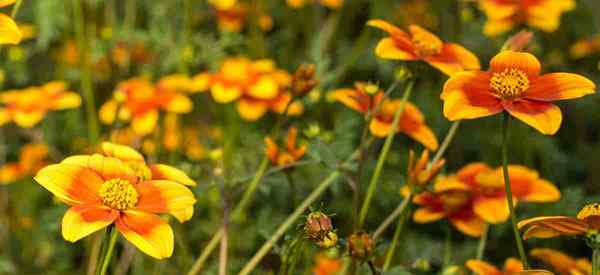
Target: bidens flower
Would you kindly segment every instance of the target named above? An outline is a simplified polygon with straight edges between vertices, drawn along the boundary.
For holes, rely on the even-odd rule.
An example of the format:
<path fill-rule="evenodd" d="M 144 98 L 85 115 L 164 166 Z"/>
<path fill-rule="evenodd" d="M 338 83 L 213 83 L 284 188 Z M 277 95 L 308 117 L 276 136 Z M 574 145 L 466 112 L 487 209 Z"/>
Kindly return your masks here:
<path fill-rule="evenodd" d="M 265 152 L 270 161 L 274 164 L 278 166 L 283 166 L 291 164 L 302 158 L 306 152 L 307 146 L 305 145 L 298 147 L 296 143 L 297 137 L 297 130 L 294 126 L 289 128 L 287 137 L 286 142 L 286 146 L 280 149 L 271 137 L 266 137 L 265 140 L 266 147 Z"/>
<path fill-rule="evenodd" d="M 410 25 L 408 33 L 393 25 L 383 20 L 369 20 L 367 25 L 381 29 L 389 33 L 390 37 L 384 38 L 380 40 L 375 50 L 376 55 L 381 58 L 397 60 L 410 61 L 422 60 L 447 75 L 451 75 L 464 70 L 475 70 L 480 69 L 480 64 L 478 58 L 468 50 L 460 45 L 453 43 L 445 43 L 434 34 L 416 25 Z"/>
<path fill-rule="evenodd" d="M 384 92 L 364 83 L 357 83 L 355 89 L 339 89 L 332 92 L 332 97 L 349 108 L 364 114 L 371 112 L 375 112 L 369 126 L 370 132 L 377 137 L 385 137 L 391 130 L 395 112 L 400 108 L 401 100 L 391 99 L 384 98 Z M 420 110 L 410 102 L 406 102 L 397 128 L 397 133 L 403 133 L 420 143 L 431 150 L 437 150 L 438 146 L 437 138 L 430 128 L 425 124 L 424 117 Z"/>
<path fill-rule="evenodd" d="M 600 203 L 585 205 L 575 217 L 563 216 L 546 216 L 533 218 L 524 220 L 518 223 L 518 228 L 525 231 L 523 235 L 523 239 L 536 238 L 550 238 L 558 236 L 575 236 L 586 235 L 589 240 L 589 244 L 594 246 L 600 244 L 598 241 L 598 234 L 600 231 Z"/>
<path fill-rule="evenodd" d="M 559 28 L 561 14 L 575 8 L 575 0 L 479 0 L 480 9 L 487 15 L 488 19 L 484 27 L 484 33 L 489 36 L 495 36 L 508 31 L 522 24 L 547 32 L 552 32 Z"/>
<path fill-rule="evenodd" d="M 569 256 L 562 252 L 553 249 L 545 248 L 535 248 L 530 251 L 530 255 L 535 258 L 543 262 L 551 267 L 561 275 L 592 275 L 592 265 L 589 260 L 585 258 L 575 259 Z"/>
<path fill-rule="evenodd" d="M 66 91 L 67 87 L 66 83 L 58 81 L 47 83 L 41 86 L 36 86 L 27 88 L 20 90 L 11 90 L 0 93 L 0 102 L 3 105 L 0 109 L 0 126 L 8 122 L 12 121 L 22 128 L 30 128 L 40 122 L 49 111 L 75 108 L 81 106 L 81 97 L 75 92 Z"/>
<path fill-rule="evenodd" d="M 139 173 L 118 159 L 97 154 L 89 156 L 77 156 L 66 159 L 61 163 L 48 166 L 39 171 L 35 178 L 37 182 L 62 201 L 71 206 L 62 219 L 62 235 L 65 240 L 74 242 L 112 224 L 116 225 L 117 230 L 130 242 L 143 252 L 159 260 L 173 255 L 174 237 L 171 227 L 156 214 L 171 213 L 184 210 L 192 206 L 196 201 L 191 191 L 183 185 L 169 180 L 149 180 L 140 178 Z"/>
<path fill-rule="evenodd" d="M 577 98 L 594 93 L 596 86 L 592 81 L 580 75 L 568 73 L 552 73 L 540 75 L 541 65 L 535 56 L 529 53 L 508 51 L 503 51 L 496 55 L 490 62 L 490 71 L 479 71 L 461 72 L 454 75 L 445 83 L 441 98 L 444 102 L 443 110 L 445 117 L 452 121 L 464 119 L 473 119 L 493 115 L 505 111 L 544 134 L 551 135 L 556 133 L 560 127 L 562 116 L 560 108 L 550 102 L 554 101 Z"/>
<path fill-rule="evenodd" d="M 20 29 L 14 20 L 9 16 L 0 12 L 0 44 L 18 44 L 21 40 L 23 36 Z M 13 4 L 17 1 L 15 0 L 4 0 L 0 2 L 0 8 L 3 8 Z"/>
<path fill-rule="evenodd" d="M 28 144 L 22 147 L 19 154 L 19 160 L 16 162 L 11 162 L 0 166 L 0 184 L 6 184 L 18 181 L 26 177 L 35 175 L 42 167 L 46 166 L 49 151 L 47 146 L 45 144 L 34 143 Z"/>

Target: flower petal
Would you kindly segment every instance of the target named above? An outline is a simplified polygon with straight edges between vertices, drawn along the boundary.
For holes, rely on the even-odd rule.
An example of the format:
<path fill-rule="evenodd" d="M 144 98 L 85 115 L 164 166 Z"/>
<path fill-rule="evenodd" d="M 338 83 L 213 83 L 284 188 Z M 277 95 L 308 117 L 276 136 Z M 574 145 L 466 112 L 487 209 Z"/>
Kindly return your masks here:
<path fill-rule="evenodd" d="M 535 225 L 534 225 L 530 227 L 523 233 L 522 237 L 524 241 L 525 240 L 532 238 L 550 238 L 559 236 L 564 234 L 561 232 L 547 227 Z"/>
<path fill-rule="evenodd" d="M 125 238 L 143 252 L 157 259 L 163 259 L 172 256 L 174 245 L 174 235 L 170 226 L 156 215 L 134 210 L 125 210 L 116 221 L 117 230 L 122 233 Z"/>
<path fill-rule="evenodd" d="M 35 177 L 35 180 L 46 189 L 62 201 L 71 205 L 99 202 L 98 190 L 104 181 L 100 176 L 90 169 L 83 166 L 77 165 L 60 163 L 48 166 L 40 170 Z"/>
<path fill-rule="evenodd" d="M 489 19 L 484 25 L 483 31 L 486 36 L 493 37 L 497 36 L 510 30 L 515 26 L 515 22 L 511 18 L 507 18 L 505 19 L 496 20 L 494 19 Z"/>
<path fill-rule="evenodd" d="M 133 117 L 132 123 L 132 127 L 135 132 L 140 135 L 145 135 L 151 133 L 154 129 L 156 125 L 158 118 L 158 111 L 154 110 L 150 110 L 142 114 L 137 115 Z"/>
<path fill-rule="evenodd" d="M 399 60 L 410 61 L 420 59 L 417 55 L 410 51 L 409 50 L 400 48 L 397 44 L 393 39 L 388 37 L 389 38 L 384 38 L 379 41 L 375 49 L 375 52 L 377 56 L 383 59 Z"/>
<path fill-rule="evenodd" d="M 393 36 L 401 36 L 407 39 L 410 39 L 408 34 L 399 28 L 394 25 L 387 22 L 383 20 L 377 19 L 373 19 L 375 20 L 369 20 L 366 25 L 373 27 L 378 28 L 388 33 Z"/>
<path fill-rule="evenodd" d="M 58 110 L 66 109 L 75 108 L 79 107 L 81 104 L 81 97 L 79 94 L 72 92 L 63 92 L 60 97 L 55 100 L 52 102 L 53 106 L 53 109 Z"/>
<path fill-rule="evenodd" d="M 450 217 L 449 219 L 452 224 L 460 231 L 465 234 L 472 237 L 480 237 L 483 233 L 484 229 L 486 225 L 484 221 L 472 213 L 467 213 L 469 214 L 462 215 L 458 217 Z"/>
<path fill-rule="evenodd" d="M 254 98 L 266 100 L 275 98 L 279 92 L 279 87 L 275 79 L 268 75 L 264 75 L 259 78 L 254 85 L 251 86 L 248 90 L 248 95 Z"/>
<path fill-rule="evenodd" d="M 193 104 L 189 97 L 186 96 L 182 94 L 176 94 L 174 97 L 169 100 L 165 107 L 166 110 L 173 113 L 179 113 L 177 114 L 185 113 L 189 113 L 193 108 Z"/>
<path fill-rule="evenodd" d="M 427 57 L 424 60 L 432 66 L 438 69 L 445 74 L 449 76 L 465 70 L 480 70 L 480 63 L 478 58 L 470 51 L 459 44 L 451 43 L 445 43 L 440 54 Z"/>
<path fill-rule="evenodd" d="M 118 105 L 117 101 L 113 100 L 109 100 L 103 104 L 100 108 L 99 113 L 99 118 L 102 123 L 107 124 L 111 124 L 115 120 L 117 111 L 118 109 Z"/>
<path fill-rule="evenodd" d="M 502 272 L 492 265 L 484 261 L 480 260 L 471 259 L 466 262 L 466 264 L 467 268 L 471 270 L 474 273 L 478 275 L 495 275 L 502 274 Z"/>
<path fill-rule="evenodd" d="M 133 170 L 119 159 L 111 157 L 106 157 L 99 154 L 95 154 L 93 155 L 78 155 L 69 157 L 63 160 L 60 164 L 66 164 L 82 166 L 92 170 L 105 181 L 115 178 L 119 178 L 131 180 L 134 182 L 135 174 Z"/>
<path fill-rule="evenodd" d="M 19 28 L 15 22 L 12 18 L 4 14 L 0 13 L 0 44 L 18 44 L 22 38 L 22 34 Z"/>
<path fill-rule="evenodd" d="M 109 142 L 102 142 L 101 147 L 102 151 L 105 156 L 117 158 L 123 161 L 144 161 L 143 155 L 136 150 L 128 146 L 118 144 Z"/>
<path fill-rule="evenodd" d="M 562 120 L 562 114 L 559 107 L 551 103 L 526 100 L 520 100 L 518 101 L 503 101 L 502 104 L 505 109 L 513 116 L 537 130 L 543 134 L 548 135 L 553 135 L 559 130 Z"/>
<path fill-rule="evenodd" d="M 149 167 L 152 173 L 152 180 L 168 180 L 176 182 L 184 185 L 191 186 L 196 186 L 196 182 L 189 177 L 185 172 L 181 170 L 171 166 L 160 164 L 154 164 Z"/>
<path fill-rule="evenodd" d="M 267 104 L 262 101 L 246 99 L 240 99 L 236 106 L 238 112 L 243 119 L 249 121 L 255 121 L 261 118 L 267 112 L 268 108 Z"/>
<path fill-rule="evenodd" d="M 62 222 L 62 235 L 64 239 L 71 242 L 75 242 L 111 224 L 112 224 L 119 215 L 119 212 L 106 206 L 99 204 L 85 204 L 83 205 L 75 205 L 68 210 L 63 217 Z"/>
<path fill-rule="evenodd" d="M 493 224 L 503 223 L 508 220 L 510 214 L 505 196 L 497 197 L 486 197 L 482 196 L 475 199 L 473 205 L 473 211 L 480 217 L 488 223 Z"/>
<path fill-rule="evenodd" d="M 578 98 L 586 95 L 595 93 L 596 85 L 592 81 L 585 77 L 576 74 L 566 73 L 549 73 L 551 74 L 546 74 L 532 80 L 531 84 L 524 97 L 528 99 L 544 101 L 553 101 Z"/>
<path fill-rule="evenodd" d="M 214 100 L 219 103 L 229 103 L 239 98 L 242 94 L 242 92 L 239 87 L 235 86 L 229 87 L 227 87 L 220 83 L 216 83 L 211 86 L 211 94 Z"/>
<path fill-rule="evenodd" d="M 560 200 L 561 194 L 557 187 L 549 181 L 541 179 L 530 182 L 528 187 L 529 191 L 525 196 L 520 196 L 519 199 L 523 201 L 530 202 L 554 202 Z"/>
<path fill-rule="evenodd" d="M 370 102 L 369 96 L 362 93 L 354 89 L 346 88 L 338 89 L 331 92 L 333 99 L 358 112 L 364 113 L 368 110 Z"/>
<path fill-rule="evenodd" d="M 425 125 L 423 116 L 420 110 L 414 105 L 408 102 L 406 102 L 403 112 L 401 115 L 400 122 L 398 127 L 400 131 L 422 144 L 429 149 L 433 151 L 437 150 L 439 144 L 437 139 L 435 135 L 431 129 Z"/>
<path fill-rule="evenodd" d="M 374 117 L 369 125 L 369 127 L 370 131 L 373 136 L 380 138 L 386 137 L 391 130 L 392 126 L 392 123 L 386 122 L 382 120 L 375 118 Z"/>
<path fill-rule="evenodd" d="M 25 128 L 31 128 L 44 118 L 46 112 L 41 110 L 37 110 L 25 111 L 17 110 L 14 115 L 14 122 L 19 126 Z"/>
<path fill-rule="evenodd" d="M 524 269 L 524 267 L 521 261 L 515 258 L 511 257 L 507 259 L 506 260 L 504 266 L 504 272 L 508 274 L 511 274 L 523 271 Z"/>
<path fill-rule="evenodd" d="M 489 84 L 490 76 L 488 72 L 474 71 L 472 72 L 462 72 L 454 74 L 445 84 L 443 91 L 440 97 L 444 102 L 443 112 L 445 117 L 452 121 L 463 119 L 473 119 L 497 114 L 503 110 L 500 99 L 494 96 Z"/>
<path fill-rule="evenodd" d="M 172 215 L 181 223 L 188 221 L 193 217 L 194 211 L 194 207 L 192 206 L 182 210 L 172 211 L 170 214 Z"/>
<path fill-rule="evenodd" d="M 143 211 L 160 214 L 161 213 L 170 213 L 173 211 L 181 211 L 193 206 L 196 201 L 192 192 L 186 187 L 178 183 L 166 180 L 151 180 L 136 184 L 136 188 L 139 196 L 136 209 Z"/>
<path fill-rule="evenodd" d="M 445 217 L 446 216 L 444 212 L 442 211 L 433 211 L 432 209 L 423 207 L 419 208 L 414 212 L 413 219 L 416 223 L 428 223 L 436 221 L 441 219 Z"/>
<path fill-rule="evenodd" d="M 529 77 L 531 79 L 539 75 L 541 70 L 541 65 L 538 59 L 533 55 L 529 53 L 523 52 L 506 51 L 502 51 L 492 58 L 490 62 L 490 71 L 493 73 L 506 71 L 504 70 L 509 69 L 517 69 L 527 74 Z"/>

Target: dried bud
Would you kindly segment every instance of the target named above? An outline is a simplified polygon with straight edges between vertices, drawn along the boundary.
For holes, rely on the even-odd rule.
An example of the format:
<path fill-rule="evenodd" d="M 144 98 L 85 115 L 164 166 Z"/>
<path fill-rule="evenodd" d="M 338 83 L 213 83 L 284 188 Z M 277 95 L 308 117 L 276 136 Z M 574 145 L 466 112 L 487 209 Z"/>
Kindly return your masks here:
<path fill-rule="evenodd" d="M 529 46 L 530 42 L 533 37 L 533 33 L 529 31 L 520 31 L 520 32 L 509 38 L 505 43 L 502 48 L 502 50 L 515 51 L 522 51 Z"/>
<path fill-rule="evenodd" d="M 428 167 L 429 159 L 429 150 L 424 150 L 419 160 L 415 164 L 415 155 L 412 149 L 409 153 L 409 162 L 407 171 L 408 177 L 408 182 L 410 186 L 414 188 L 421 189 L 435 177 L 439 172 L 445 163 L 444 159 L 439 160 L 429 166 Z"/>
<path fill-rule="evenodd" d="M 316 242 L 317 245 L 323 248 L 330 248 L 335 246 L 338 242 L 338 238 L 337 234 L 333 231 L 329 231 L 321 240 Z"/>
<path fill-rule="evenodd" d="M 315 77 L 315 73 L 316 69 L 314 64 L 309 64 L 307 65 L 303 64 L 296 70 L 293 76 L 292 81 L 292 89 L 294 94 L 300 96 L 306 95 L 309 92 L 318 84 L 318 80 Z"/>
<path fill-rule="evenodd" d="M 319 242 L 326 238 L 329 232 L 333 230 L 333 226 L 332 225 L 331 220 L 328 216 L 323 213 L 319 211 L 316 211 L 309 214 L 306 220 L 304 230 L 308 238 L 314 241 Z"/>
<path fill-rule="evenodd" d="M 355 233 L 348 237 L 348 243 L 350 254 L 353 258 L 360 260 L 365 261 L 369 260 L 374 250 L 375 244 L 373 240 L 370 235 L 364 232 Z"/>

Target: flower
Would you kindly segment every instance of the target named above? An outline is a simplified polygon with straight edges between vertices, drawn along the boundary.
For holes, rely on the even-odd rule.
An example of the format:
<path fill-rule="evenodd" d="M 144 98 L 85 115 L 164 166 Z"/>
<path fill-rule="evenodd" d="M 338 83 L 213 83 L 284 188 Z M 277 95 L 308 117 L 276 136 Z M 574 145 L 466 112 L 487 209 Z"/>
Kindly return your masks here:
<path fill-rule="evenodd" d="M 169 257 L 173 254 L 174 236 L 171 227 L 156 214 L 171 213 L 184 210 L 192 206 L 196 201 L 191 191 L 183 185 L 169 180 L 145 180 L 139 177 L 135 171 L 118 159 L 95 154 L 91 155 L 70 157 L 58 164 L 50 165 L 40 170 L 35 177 L 36 181 L 63 202 L 70 206 L 62 220 L 62 235 L 65 240 L 75 242 L 105 227 L 114 224 L 119 232 L 130 242 L 143 252 L 155 258 L 160 259 Z"/>
<path fill-rule="evenodd" d="M 289 128 L 286 143 L 286 147 L 280 149 L 271 137 L 265 137 L 265 145 L 266 143 L 265 153 L 271 162 L 276 165 L 281 166 L 285 166 L 293 163 L 302 158 L 306 152 L 307 146 L 303 145 L 299 147 L 296 146 L 297 134 L 297 130 L 294 126 Z"/>
<path fill-rule="evenodd" d="M 184 94 L 164 86 L 154 86 L 150 81 L 139 78 L 133 78 L 120 83 L 114 93 L 113 98 L 104 103 L 101 107 L 99 112 L 101 121 L 106 124 L 112 124 L 117 117 L 122 120 L 127 121 L 131 121 L 131 125 L 134 131 L 140 135 L 145 135 L 150 133 L 155 128 L 158 118 L 160 109 L 175 113 L 187 113 L 191 111 L 193 107 L 192 101 Z"/>
<path fill-rule="evenodd" d="M 300 102 L 292 101 L 292 95 L 289 89 L 292 79 L 289 73 L 275 67 L 273 61 L 265 59 L 253 61 L 243 57 L 228 58 L 224 60 L 218 72 L 211 75 L 208 85 L 213 99 L 219 103 L 229 103 L 237 100 L 236 104 L 236 108 L 241 117 L 248 121 L 255 121 L 261 118 L 268 111 L 275 112 L 281 114 L 285 112 L 288 115 L 300 115 L 303 111 L 303 106 Z"/>
<path fill-rule="evenodd" d="M 563 252 L 552 249 L 546 248 L 535 248 L 530 251 L 530 255 L 535 258 L 545 263 L 562 275 L 592 275 L 592 266 L 589 260 L 585 258 L 575 259 L 563 253 Z"/>
<path fill-rule="evenodd" d="M 36 174 L 38 170 L 45 166 L 49 151 L 47 146 L 45 144 L 35 143 L 31 143 L 22 147 L 19 154 L 19 161 L 7 163 L 1 166 L 0 167 L 0 184 L 6 184 L 15 182 L 25 177 L 32 176 Z"/>
<path fill-rule="evenodd" d="M 344 4 L 344 0 L 318 0 L 319 4 L 332 9 L 339 9 Z M 313 0 L 286 0 L 287 5 L 295 9 L 298 9 L 303 7 L 309 2 L 317 2 Z"/>
<path fill-rule="evenodd" d="M 304 228 L 304 232 L 307 238 L 313 241 L 319 246 L 324 248 L 328 248 L 332 247 L 336 245 L 338 241 L 338 237 L 333 228 L 331 220 L 328 216 L 323 213 L 319 211 L 314 211 L 309 214 L 305 222 Z"/>
<path fill-rule="evenodd" d="M 485 227 L 485 221 L 476 215 L 473 210 L 473 195 L 469 186 L 463 183 L 452 176 L 439 176 L 436 181 L 432 192 L 424 192 L 416 195 L 413 199 L 414 204 L 421 206 L 414 212 L 413 219 L 416 223 L 428 223 L 440 220 L 446 217 L 450 223 L 461 232 L 468 236 L 475 237 L 481 236 Z"/>
<path fill-rule="evenodd" d="M 244 3 L 228 0 L 224 1 L 208 1 L 215 9 L 217 20 L 217 24 L 220 31 L 225 32 L 241 32 L 249 18 L 249 7 Z M 264 31 L 269 31 L 273 25 L 273 21 L 271 17 L 260 8 L 256 10 L 258 16 L 257 23 L 259 28 Z"/>
<path fill-rule="evenodd" d="M 592 237 L 600 231 L 600 204 L 597 203 L 584 206 L 577 215 L 576 217 L 562 216 L 545 216 L 532 218 L 521 221 L 518 224 L 518 228 L 525 231 L 523 235 L 523 239 L 536 238 L 550 238 L 558 236 L 572 236 L 587 235 Z"/>
<path fill-rule="evenodd" d="M 468 185 L 472 189 L 474 194 L 473 207 L 474 212 L 488 223 L 495 224 L 507 221 L 510 215 L 504 189 L 504 180 L 502 166 L 494 169 L 482 163 L 473 163 L 465 166 L 456 173 L 456 179 Z M 537 172 L 524 166 L 516 165 L 508 165 L 508 170 L 513 198 L 514 204 L 518 201 L 529 202 L 553 202 L 559 200 L 561 194 L 557 187 L 547 180 L 540 178 Z"/>
<path fill-rule="evenodd" d="M 313 268 L 313 275 L 334 275 L 342 269 L 342 261 L 338 258 L 331 257 L 326 255 L 322 253 L 318 253 L 315 258 L 315 264 Z"/>
<path fill-rule="evenodd" d="M 435 178 L 445 163 L 444 159 L 437 160 L 434 164 L 433 162 L 430 167 L 428 166 L 429 160 L 429 151 L 424 149 L 419 160 L 415 163 L 414 156 L 414 151 L 410 150 L 409 153 L 409 161 L 407 170 L 408 184 L 413 186 L 422 188 L 434 178 Z"/>
<path fill-rule="evenodd" d="M 452 121 L 464 119 L 473 119 L 496 114 L 505 111 L 544 134 L 550 135 L 556 133 L 560 127 L 562 116 L 560 108 L 550 102 L 553 101 L 578 98 L 593 93 L 596 87 L 592 81 L 580 75 L 568 73 L 551 73 L 540 76 L 541 66 L 536 57 L 529 53 L 508 51 L 503 51 L 496 55 L 490 62 L 490 71 L 477 71 L 461 72 L 454 75 L 445 83 L 441 98 L 444 102 L 443 110 L 445 117 Z"/>
<path fill-rule="evenodd" d="M 391 99 L 384 98 L 384 93 L 376 88 L 372 88 L 372 86 L 360 82 L 356 84 L 354 89 L 345 88 L 336 90 L 332 92 L 333 98 L 348 107 L 363 114 L 376 111 L 379 105 L 381 105 L 371 121 L 369 127 L 371 133 L 377 137 L 386 137 L 392 127 L 393 118 L 396 111 L 401 106 L 401 100 Z M 424 117 L 420 110 L 410 102 L 406 102 L 397 128 L 397 133 L 402 132 L 431 150 L 436 150 L 438 147 L 438 141 L 431 129 L 425 124 Z"/>
<path fill-rule="evenodd" d="M 569 51 L 572 58 L 577 59 L 585 57 L 600 52 L 600 35 L 596 35 L 590 38 L 580 40 L 576 42 L 571 46 Z"/>
<path fill-rule="evenodd" d="M 484 33 L 489 36 L 495 36 L 508 31 L 521 24 L 547 32 L 552 32 L 559 28 L 561 14 L 575 8 L 575 0 L 507 0 L 479 0 L 479 7 L 486 15 L 489 18 L 484 27 Z"/>
<path fill-rule="evenodd" d="M 464 70 L 476 70 L 480 69 L 480 64 L 478 59 L 475 55 L 465 48 L 455 43 L 446 43 L 441 40 L 434 34 L 417 25 L 410 25 L 408 33 L 393 25 L 383 20 L 369 20 L 367 25 L 381 29 L 388 33 L 391 36 L 380 40 L 374 51 L 379 58 L 408 61 L 413 61 L 420 60 L 424 61 L 447 75 L 451 75 Z"/>
<path fill-rule="evenodd" d="M 0 44 L 19 44 L 23 36 L 18 26 L 14 20 L 9 16 L 0 12 Z M 3 8 L 13 4 L 17 1 L 15 0 L 4 0 L 0 2 L 0 8 Z"/>
<path fill-rule="evenodd" d="M 47 112 L 54 110 L 59 110 L 79 107 L 81 103 L 81 98 L 77 93 L 66 91 L 67 87 L 66 83 L 58 81 L 49 82 L 41 86 L 30 87 L 20 90 L 11 90 L 0 93 L 0 101 L 3 105 L 0 109 L 0 126 L 12 121 L 22 128 L 30 128 L 34 126 L 43 119 Z"/>
<path fill-rule="evenodd" d="M 373 255 L 375 247 L 375 242 L 369 234 L 365 232 L 358 232 L 354 233 L 347 238 L 349 252 L 351 257 L 357 259 L 361 261 L 366 261 L 370 259 Z"/>
<path fill-rule="evenodd" d="M 466 262 L 466 266 L 474 273 L 478 275 L 508 275 L 518 273 L 524 271 L 522 262 L 517 259 L 513 258 L 508 258 L 505 262 L 503 269 L 504 270 L 500 270 L 494 266 L 486 262 L 481 260 L 471 259 Z"/>

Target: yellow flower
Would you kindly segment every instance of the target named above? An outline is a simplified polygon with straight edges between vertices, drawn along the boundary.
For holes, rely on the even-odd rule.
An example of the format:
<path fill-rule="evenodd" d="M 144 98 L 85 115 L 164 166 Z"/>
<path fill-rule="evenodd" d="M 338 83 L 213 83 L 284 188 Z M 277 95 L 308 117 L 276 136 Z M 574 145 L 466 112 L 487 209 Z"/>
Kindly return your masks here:
<path fill-rule="evenodd" d="M 289 128 L 287 137 L 286 144 L 285 148 L 280 149 L 274 141 L 270 137 L 266 137 L 265 140 L 266 147 L 265 150 L 266 155 L 273 164 L 280 166 L 290 165 L 300 159 L 306 152 L 307 147 L 304 145 L 296 148 L 297 130 L 294 126 Z"/>
<path fill-rule="evenodd" d="M 562 275 L 592 275 L 592 266 L 589 260 L 584 258 L 575 259 L 559 251 L 553 249 L 545 248 L 535 248 L 530 251 L 530 255 L 535 258 L 545 263 Z"/>

